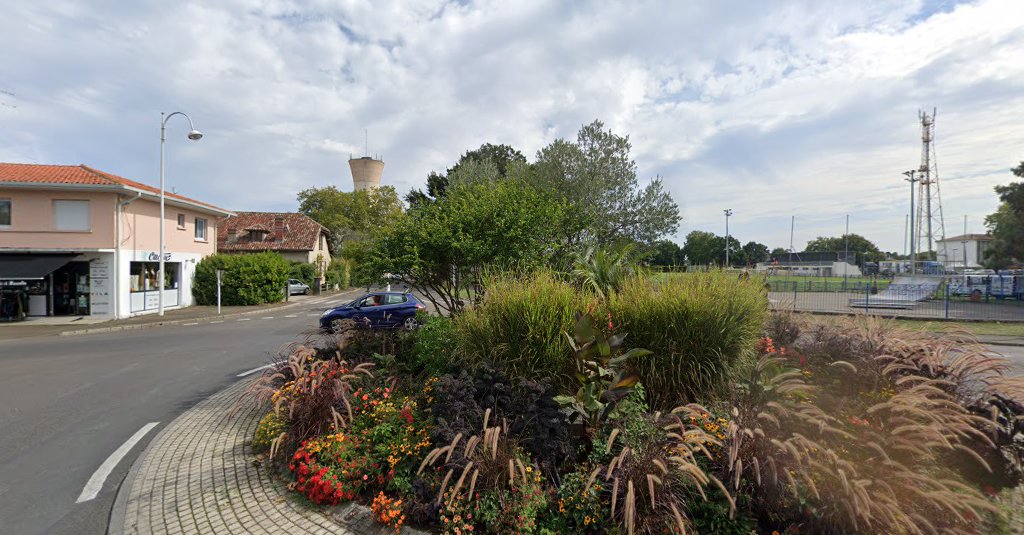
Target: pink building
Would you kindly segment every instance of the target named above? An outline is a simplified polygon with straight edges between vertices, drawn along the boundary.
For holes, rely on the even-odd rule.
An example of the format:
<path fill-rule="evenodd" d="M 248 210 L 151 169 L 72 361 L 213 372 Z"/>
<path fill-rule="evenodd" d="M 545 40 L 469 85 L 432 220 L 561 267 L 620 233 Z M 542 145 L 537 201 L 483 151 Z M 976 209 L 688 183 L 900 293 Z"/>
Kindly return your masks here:
<path fill-rule="evenodd" d="M 159 189 L 89 167 L 0 163 L 0 317 L 19 312 L 31 316 L 58 315 L 83 315 L 119 318 L 155 311 L 158 303 L 159 219 Z M 232 215 L 226 210 L 179 195 L 165 193 L 165 308 L 192 305 L 191 287 L 197 261 L 216 252 L 217 218 Z"/>

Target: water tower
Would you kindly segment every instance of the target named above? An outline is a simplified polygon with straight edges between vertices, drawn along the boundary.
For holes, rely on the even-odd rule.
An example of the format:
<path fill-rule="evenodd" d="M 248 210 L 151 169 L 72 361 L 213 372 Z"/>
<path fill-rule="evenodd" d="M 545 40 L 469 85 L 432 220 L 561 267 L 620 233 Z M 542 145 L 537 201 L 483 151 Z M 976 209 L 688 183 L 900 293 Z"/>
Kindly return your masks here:
<path fill-rule="evenodd" d="M 370 156 L 364 156 L 357 158 L 350 158 L 349 161 L 355 191 L 374 189 L 379 188 L 384 166 L 384 162 L 380 159 L 376 159 Z"/>

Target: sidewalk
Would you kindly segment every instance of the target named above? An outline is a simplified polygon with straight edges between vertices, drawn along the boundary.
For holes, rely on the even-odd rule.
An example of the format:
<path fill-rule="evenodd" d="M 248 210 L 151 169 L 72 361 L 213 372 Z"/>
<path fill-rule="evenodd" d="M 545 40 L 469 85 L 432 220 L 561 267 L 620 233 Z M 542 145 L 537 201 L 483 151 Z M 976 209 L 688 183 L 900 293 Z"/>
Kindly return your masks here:
<path fill-rule="evenodd" d="M 358 288 L 307 296 L 291 296 L 288 302 L 282 302 L 251 306 L 222 306 L 222 313 L 218 315 L 216 306 L 192 306 L 166 311 L 163 317 L 156 314 L 146 314 L 118 320 L 98 320 L 87 317 L 56 317 L 34 318 L 21 322 L 0 323 L 0 341 L 5 340 L 39 336 L 72 335 L 117 331 L 169 325 L 253 314 L 305 305 L 322 305 L 326 307 L 326 303 L 340 302 L 356 297 L 364 291 Z"/>
<path fill-rule="evenodd" d="M 108 534 L 201 534 L 246 533 L 263 534 L 294 533 L 358 535 L 394 534 L 394 530 L 374 523 L 368 508 L 351 503 L 322 510 L 304 503 L 296 493 L 289 492 L 283 482 L 272 478 L 260 460 L 251 451 L 249 443 L 263 412 L 255 407 L 245 406 L 229 419 L 227 414 L 251 380 L 243 380 L 201 402 L 180 416 L 158 434 L 134 463 L 118 492 L 108 530 Z M 403 529 L 405 534 L 420 533 L 413 530 Z"/>

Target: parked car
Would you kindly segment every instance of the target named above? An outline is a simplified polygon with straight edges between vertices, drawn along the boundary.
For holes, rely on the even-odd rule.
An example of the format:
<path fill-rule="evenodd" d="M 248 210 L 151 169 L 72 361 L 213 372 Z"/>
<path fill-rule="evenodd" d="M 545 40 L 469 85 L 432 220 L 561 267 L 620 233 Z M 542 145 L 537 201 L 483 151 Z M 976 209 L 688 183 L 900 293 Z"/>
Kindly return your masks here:
<path fill-rule="evenodd" d="M 299 294 L 308 295 L 310 292 L 310 286 L 301 281 L 296 279 L 288 279 L 288 287 L 289 295 L 294 295 Z"/>
<path fill-rule="evenodd" d="M 363 295 L 349 303 L 327 310 L 320 316 L 320 327 L 325 330 L 335 332 L 339 330 L 343 321 L 351 320 L 374 329 L 389 328 L 403 328 L 409 330 L 415 329 L 419 324 L 416 315 L 418 311 L 426 311 L 426 306 L 418 300 L 411 293 L 393 292 L 375 292 Z"/>

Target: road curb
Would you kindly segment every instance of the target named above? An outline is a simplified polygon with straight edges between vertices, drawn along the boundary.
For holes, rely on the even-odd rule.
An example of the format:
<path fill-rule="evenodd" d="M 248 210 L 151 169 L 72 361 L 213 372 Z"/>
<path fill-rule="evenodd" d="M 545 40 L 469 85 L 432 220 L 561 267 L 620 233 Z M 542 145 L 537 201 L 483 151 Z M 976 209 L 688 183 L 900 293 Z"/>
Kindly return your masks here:
<path fill-rule="evenodd" d="M 133 330 L 143 329 L 163 326 L 178 325 L 194 322 L 200 322 L 208 320 L 218 320 L 257 314 L 262 314 L 278 310 L 284 310 L 299 306 L 308 302 L 296 302 L 273 307 L 220 315 L 215 315 L 193 318 L 127 325 L 82 329 L 59 332 L 58 336 L 73 336 Z M 334 295 L 341 297 L 350 292 L 344 291 Z"/>

